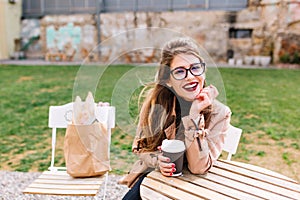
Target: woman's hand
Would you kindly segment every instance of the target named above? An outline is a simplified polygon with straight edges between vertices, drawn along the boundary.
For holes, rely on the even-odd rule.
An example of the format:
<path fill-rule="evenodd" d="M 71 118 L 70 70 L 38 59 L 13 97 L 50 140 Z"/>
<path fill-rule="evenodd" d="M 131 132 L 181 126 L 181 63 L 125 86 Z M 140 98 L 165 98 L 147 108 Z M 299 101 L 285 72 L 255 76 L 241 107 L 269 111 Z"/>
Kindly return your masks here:
<path fill-rule="evenodd" d="M 175 166 L 176 167 L 174 163 L 170 163 L 170 158 L 166 157 L 162 155 L 159 155 L 158 158 L 158 162 L 159 168 L 161 172 L 164 176 L 172 176 L 174 171 L 176 171 L 176 170 Z"/>
<path fill-rule="evenodd" d="M 176 167 L 174 163 L 170 163 L 170 158 L 166 157 L 161 154 L 159 155 L 158 156 L 158 165 L 161 173 L 165 176 L 172 176 L 174 171 L 176 171 L 176 170 L 175 166 Z M 161 146 L 160 146 L 158 147 L 157 147 L 160 152 L 161 150 Z"/>
<path fill-rule="evenodd" d="M 190 113 L 188 113 L 192 116 L 195 116 L 199 114 L 204 109 L 212 104 L 213 99 L 215 99 L 218 95 L 219 94 L 217 89 L 212 85 L 209 86 L 204 88 L 200 91 L 200 92 L 196 97 L 192 104 L 192 105 L 190 109 Z"/>

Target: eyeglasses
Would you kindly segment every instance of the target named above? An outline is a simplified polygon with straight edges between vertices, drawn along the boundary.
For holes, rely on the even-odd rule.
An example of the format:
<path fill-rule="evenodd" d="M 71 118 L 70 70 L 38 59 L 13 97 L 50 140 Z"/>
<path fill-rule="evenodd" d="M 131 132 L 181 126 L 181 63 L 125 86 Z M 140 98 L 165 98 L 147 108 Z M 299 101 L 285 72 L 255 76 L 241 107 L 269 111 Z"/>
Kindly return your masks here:
<path fill-rule="evenodd" d="M 202 63 L 195 63 L 191 64 L 189 68 L 188 69 L 182 66 L 176 68 L 170 71 L 170 72 L 174 79 L 179 80 L 185 79 L 187 76 L 189 70 L 191 74 L 195 76 L 199 76 L 203 74 L 205 72 L 205 68 L 206 66 L 204 62 L 200 62 Z"/>

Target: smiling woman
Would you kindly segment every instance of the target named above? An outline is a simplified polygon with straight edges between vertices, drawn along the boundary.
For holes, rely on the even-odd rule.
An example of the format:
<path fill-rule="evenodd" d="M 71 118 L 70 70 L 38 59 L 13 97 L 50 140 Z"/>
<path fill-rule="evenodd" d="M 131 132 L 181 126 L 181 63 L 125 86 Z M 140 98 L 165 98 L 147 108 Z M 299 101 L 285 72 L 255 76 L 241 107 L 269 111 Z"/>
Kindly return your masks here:
<path fill-rule="evenodd" d="M 175 38 L 165 44 L 162 49 L 160 65 L 157 74 L 156 81 L 153 86 L 149 91 L 140 111 L 138 127 L 136 131 L 136 136 L 133 142 L 132 151 L 138 155 L 139 159 L 134 165 L 129 174 L 119 181 L 133 188 L 124 196 L 124 199 L 140 199 L 140 185 L 146 174 L 156 168 L 160 170 L 161 174 L 165 176 L 173 176 L 176 169 L 182 166 L 175 166 L 175 162 L 171 162 L 170 157 L 162 156 L 159 150 L 164 139 L 172 140 L 176 139 L 184 142 L 186 149 L 185 156 L 187 168 L 194 174 L 203 174 L 208 171 L 220 155 L 224 143 L 224 139 L 229 127 L 231 112 L 229 108 L 217 100 L 218 92 L 217 88 L 211 85 L 206 86 L 205 62 L 200 55 L 200 48 L 189 38 Z"/>

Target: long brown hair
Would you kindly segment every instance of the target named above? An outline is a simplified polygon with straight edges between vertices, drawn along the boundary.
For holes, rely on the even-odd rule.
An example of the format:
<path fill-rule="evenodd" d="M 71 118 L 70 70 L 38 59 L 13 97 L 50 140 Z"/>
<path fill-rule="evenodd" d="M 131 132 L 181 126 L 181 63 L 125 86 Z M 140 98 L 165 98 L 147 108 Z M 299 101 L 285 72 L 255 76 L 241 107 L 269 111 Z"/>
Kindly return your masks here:
<path fill-rule="evenodd" d="M 176 38 L 165 44 L 162 50 L 160 65 L 157 74 L 155 83 L 154 83 L 145 87 L 145 100 L 141 109 L 139 123 L 138 133 L 140 136 L 139 144 L 143 151 L 155 151 L 166 137 L 164 130 L 169 127 L 172 123 L 176 122 L 176 128 L 178 128 L 181 119 L 178 98 L 173 90 L 166 85 L 170 77 L 170 65 L 176 55 L 183 54 L 190 54 L 199 58 L 199 61 L 204 62 L 200 55 L 198 46 L 188 38 Z M 203 111 L 205 119 L 207 125 L 210 117 L 211 109 L 210 107 Z M 175 108 L 177 120 L 173 114 L 173 109 Z"/>

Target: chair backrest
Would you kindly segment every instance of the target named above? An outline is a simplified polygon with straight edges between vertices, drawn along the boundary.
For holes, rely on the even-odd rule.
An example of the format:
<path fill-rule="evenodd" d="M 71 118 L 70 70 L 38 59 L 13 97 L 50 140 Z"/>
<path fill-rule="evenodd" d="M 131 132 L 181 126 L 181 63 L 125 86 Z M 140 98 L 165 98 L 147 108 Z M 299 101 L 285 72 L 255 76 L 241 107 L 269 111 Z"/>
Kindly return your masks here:
<path fill-rule="evenodd" d="M 51 128 L 67 128 L 68 124 L 72 123 L 73 107 L 73 102 L 67 104 L 59 106 L 50 106 L 49 111 L 49 115 L 48 126 Z M 105 123 L 107 123 L 109 129 L 110 128 L 114 128 L 115 126 L 115 108 L 111 106 L 96 106 L 95 104 L 95 114 L 98 121 Z"/>
<path fill-rule="evenodd" d="M 223 151 L 229 152 L 228 153 L 227 160 L 231 160 L 232 155 L 236 153 L 240 139 L 242 133 L 242 129 L 235 127 L 231 125 L 230 124 L 229 129 L 225 138 L 223 149 Z"/>
<path fill-rule="evenodd" d="M 51 106 L 49 107 L 49 111 L 48 126 L 51 128 L 67 128 L 67 125 L 71 123 L 72 122 L 73 106 L 73 102 L 67 104 L 59 106 Z"/>

